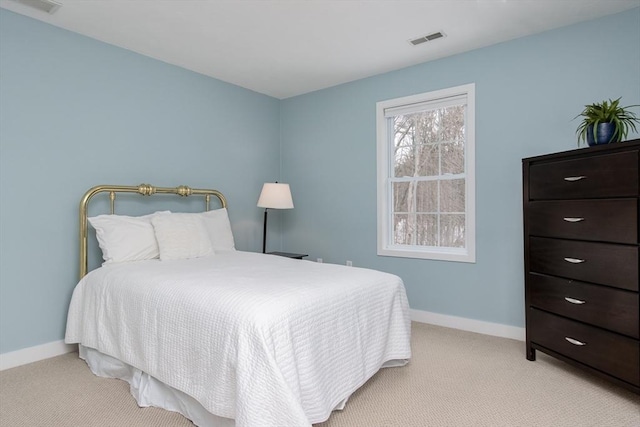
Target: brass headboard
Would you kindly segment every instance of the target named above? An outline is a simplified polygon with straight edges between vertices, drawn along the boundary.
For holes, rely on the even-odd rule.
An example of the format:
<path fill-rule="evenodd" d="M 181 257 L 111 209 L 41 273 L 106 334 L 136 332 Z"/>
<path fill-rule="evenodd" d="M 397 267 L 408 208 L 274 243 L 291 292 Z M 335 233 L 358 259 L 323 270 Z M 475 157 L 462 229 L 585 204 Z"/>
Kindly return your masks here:
<path fill-rule="evenodd" d="M 108 192 L 110 200 L 110 213 L 115 214 L 115 203 L 116 193 L 136 193 L 146 196 L 150 196 L 154 194 L 174 194 L 185 197 L 192 195 L 204 195 L 206 212 L 210 209 L 210 200 L 212 195 L 218 198 L 223 208 L 227 208 L 227 203 L 226 199 L 222 193 L 216 190 L 208 189 L 193 189 L 187 186 L 179 186 L 174 188 L 156 187 L 149 184 L 141 184 L 137 186 L 116 186 L 104 185 L 96 186 L 87 191 L 81 200 L 80 205 L 80 278 L 84 277 L 87 273 L 88 267 L 88 238 L 87 211 L 89 202 L 93 196 L 99 193 Z"/>

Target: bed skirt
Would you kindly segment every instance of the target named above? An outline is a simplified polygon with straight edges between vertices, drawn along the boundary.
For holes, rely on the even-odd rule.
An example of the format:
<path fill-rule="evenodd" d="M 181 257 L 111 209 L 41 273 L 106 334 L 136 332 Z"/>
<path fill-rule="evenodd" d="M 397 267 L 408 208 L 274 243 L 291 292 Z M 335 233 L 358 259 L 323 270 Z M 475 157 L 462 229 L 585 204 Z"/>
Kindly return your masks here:
<path fill-rule="evenodd" d="M 179 413 L 193 422 L 196 426 L 205 427 L 235 427 L 235 420 L 217 416 L 206 410 L 203 406 L 190 396 L 165 384 L 148 374 L 117 359 L 85 346 L 79 345 L 79 357 L 85 361 L 94 374 L 101 377 L 122 379 L 130 384 L 130 391 L 140 407 L 156 407 Z"/>
<path fill-rule="evenodd" d="M 234 427 L 236 423 L 233 419 L 217 416 L 207 411 L 200 403 L 190 396 L 167 385 L 146 373 L 123 362 L 89 347 L 79 345 L 79 357 L 84 360 L 94 374 L 101 377 L 120 379 L 130 383 L 130 392 L 135 399 L 139 407 L 156 407 L 179 413 L 193 422 L 197 427 Z M 392 360 L 385 363 L 382 367 L 396 367 L 403 366 L 409 361 L 405 360 Z M 345 407 L 348 397 L 336 406 L 333 410 L 341 410 Z"/>

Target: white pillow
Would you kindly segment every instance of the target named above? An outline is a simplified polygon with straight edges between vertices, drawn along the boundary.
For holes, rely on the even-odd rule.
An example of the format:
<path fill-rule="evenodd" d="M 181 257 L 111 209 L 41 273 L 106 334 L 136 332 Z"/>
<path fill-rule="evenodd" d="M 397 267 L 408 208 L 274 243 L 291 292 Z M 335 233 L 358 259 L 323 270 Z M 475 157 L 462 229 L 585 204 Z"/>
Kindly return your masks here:
<path fill-rule="evenodd" d="M 201 216 L 187 213 L 172 213 L 168 215 L 159 215 L 152 218 L 151 221 L 158 244 L 161 261 L 169 260 L 196 258 L 215 254 Z"/>
<path fill-rule="evenodd" d="M 225 207 L 220 209 L 204 212 L 199 214 L 203 219 L 205 227 L 206 228 L 214 251 L 230 251 L 235 250 L 234 238 L 231 228 L 227 210 Z"/>
<path fill-rule="evenodd" d="M 106 214 L 88 218 L 88 221 L 95 230 L 99 246 L 103 254 L 104 264 L 120 262 L 153 259 L 159 257 L 159 250 L 151 220 L 154 216 L 169 215 L 168 210 L 138 217 Z"/>

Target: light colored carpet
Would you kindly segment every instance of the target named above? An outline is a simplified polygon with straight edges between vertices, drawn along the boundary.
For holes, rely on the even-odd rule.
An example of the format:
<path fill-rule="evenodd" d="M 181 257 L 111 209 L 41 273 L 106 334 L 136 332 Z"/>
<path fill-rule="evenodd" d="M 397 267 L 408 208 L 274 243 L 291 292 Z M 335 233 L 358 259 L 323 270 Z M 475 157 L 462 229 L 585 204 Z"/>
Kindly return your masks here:
<path fill-rule="evenodd" d="M 522 342 L 422 324 L 414 323 L 412 338 L 413 358 L 409 365 L 402 368 L 383 369 L 351 397 L 344 411 L 333 413 L 329 420 L 316 427 L 409 426 L 545 426 L 562 427 L 587 426 L 608 427 L 640 426 L 640 397 L 634 394 L 538 352 L 538 361 L 530 362 L 525 359 L 525 350 Z M 122 381 L 95 377 L 76 353 L 65 355 L 0 372 L 0 426 L 58 427 L 173 426 L 193 426 L 188 420 L 178 414 L 154 408 L 138 408 L 128 389 L 128 384 Z"/>

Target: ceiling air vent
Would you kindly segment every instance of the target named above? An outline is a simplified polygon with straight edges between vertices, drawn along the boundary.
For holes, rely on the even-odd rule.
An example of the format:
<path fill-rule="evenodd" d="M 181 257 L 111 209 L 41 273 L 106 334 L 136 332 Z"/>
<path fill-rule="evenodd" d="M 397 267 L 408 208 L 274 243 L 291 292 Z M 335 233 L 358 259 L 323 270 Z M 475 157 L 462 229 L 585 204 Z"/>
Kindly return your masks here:
<path fill-rule="evenodd" d="M 422 36 L 408 41 L 414 46 L 430 41 L 445 37 L 445 35 L 443 32 L 439 31 L 439 32 L 432 33 L 425 36 Z"/>
<path fill-rule="evenodd" d="M 13 0 L 16 2 L 33 8 L 42 11 L 52 14 L 58 10 L 62 5 L 61 3 L 58 3 L 52 0 Z"/>

